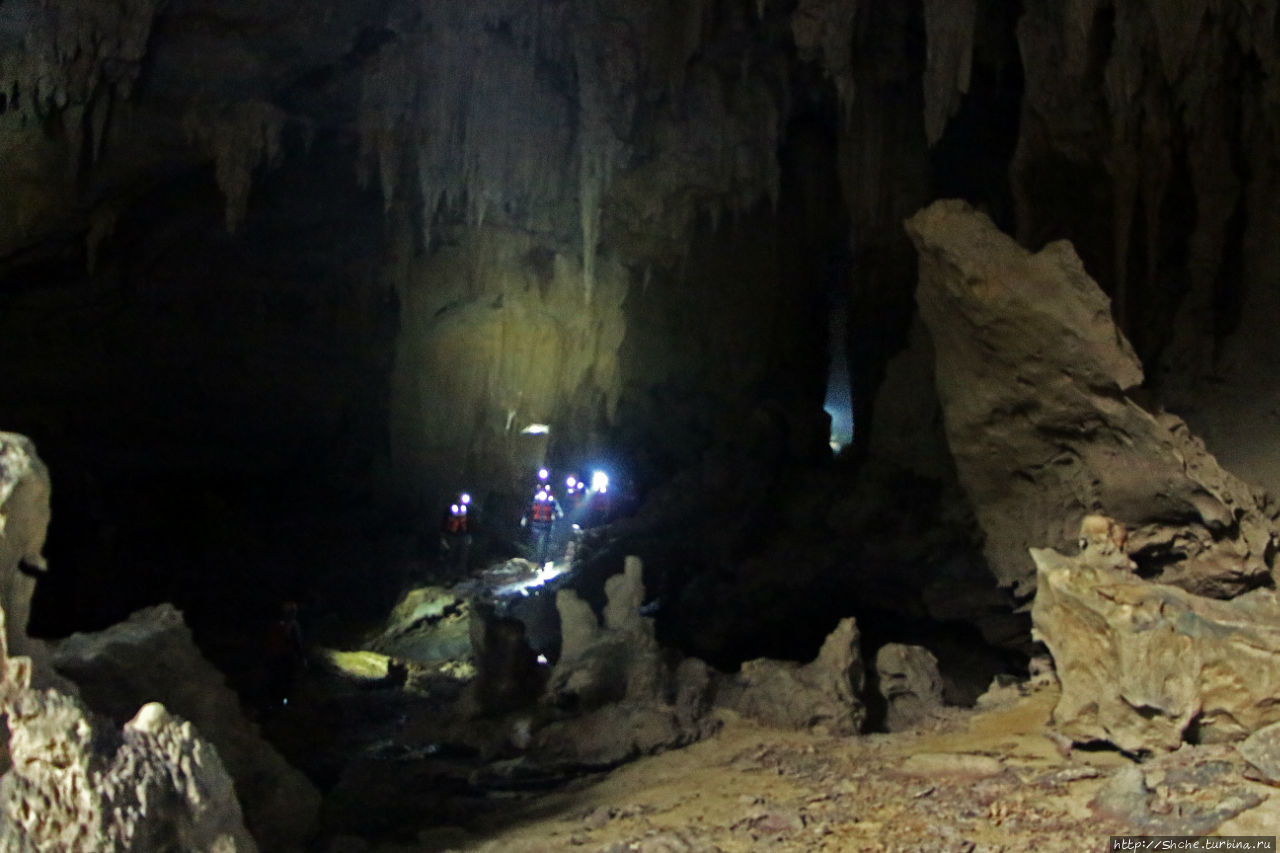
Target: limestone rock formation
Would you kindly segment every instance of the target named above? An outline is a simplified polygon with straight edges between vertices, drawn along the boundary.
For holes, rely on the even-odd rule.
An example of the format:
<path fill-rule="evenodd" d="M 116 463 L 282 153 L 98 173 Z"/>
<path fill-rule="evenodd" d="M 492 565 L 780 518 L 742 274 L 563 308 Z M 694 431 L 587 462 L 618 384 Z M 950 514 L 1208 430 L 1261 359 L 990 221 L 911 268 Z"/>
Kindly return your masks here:
<path fill-rule="evenodd" d="M 814 661 L 803 665 L 794 662 L 759 659 L 744 662 L 738 674 L 718 688 L 715 702 L 765 724 L 788 728 L 826 727 L 832 734 L 848 735 L 860 732 L 866 715 L 861 699 L 865 677 L 859 646 L 860 635 L 854 620 L 848 617 L 841 621 L 827 638 Z"/>
<path fill-rule="evenodd" d="M 50 515 L 50 482 L 48 472 L 30 439 L 16 433 L 0 432 L 0 608 L 6 615 L 7 635 L 3 638 L 15 656 L 20 655 L 33 660 L 32 679 L 36 687 L 57 687 L 64 692 L 74 694 L 75 687 L 57 675 L 48 664 L 48 652 L 45 642 L 27 636 L 27 627 L 37 574 L 47 570 L 43 552 Z"/>
<path fill-rule="evenodd" d="M 118 723 L 125 721 L 139 704 L 157 700 L 191 723 L 215 746 L 236 787 L 248 825 L 265 849 L 283 851 L 301 849 L 315 825 L 321 797 L 312 784 L 257 733 L 256 728 L 243 714 L 237 695 L 226 685 L 223 676 L 200 654 L 179 611 L 167 604 L 136 612 L 126 621 L 98 633 L 72 635 L 54 648 L 53 665 L 78 686 L 86 705 Z"/>
<path fill-rule="evenodd" d="M 708 717 L 713 676 L 704 662 L 688 658 L 671 670 L 654 637 L 652 620 L 638 613 L 644 598 L 641 560 L 627 556 L 623 573 L 607 579 L 607 600 L 602 627 L 589 606 L 568 589 L 556 593 L 562 628 L 561 657 L 552 672 L 545 699 L 552 705 L 569 710 L 575 716 L 546 725 L 534 737 L 532 748 L 539 756 L 593 766 L 608 766 L 633 757 L 693 742 L 714 731 L 715 724 Z"/>
<path fill-rule="evenodd" d="M 1125 549 L 1146 576 L 1202 594 L 1225 598 L 1271 581 L 1275 540 L 1273 512 L 1249 486 L 1222 469 L 1178 417 L 1147 412 L 1125 394 L 1143 381 L 1142 368 L 1125 338 L 1112 323 L 1108 302 L 1067 242 L 1052 243 L 1033 255 L 996 229 L 989 219 L 960 201 L 939 201 L 915 215 L 905 224 L 919 254 L 920 280 L 916 298 L 936 351 L 936 385 L 957 470 L 986 536 L 984 551 L 998 580 L 1029 597 L 1034 574 L 1025 549 L 1036 543 L 1065 548 L 1085 514 L 1104 513 L 1131 530 Z"/>
<path fill-rule="evenodd" d="M 470 624 L 474 616 L 473 605 L 455 591 L 435 586 L 413 588 L 405 593 L 385 621 L 381 633 L 367 644 L 367 649 L 402 659 L 425 661 L 464 658 L 471 652 Z"/>
<path fill-rule="evenodd" d="M 923 720 L 932 711 L 942 706 L 943 685 L 936 657 L 927 649 L 920 646 L 892 643 L 881 647 L 876 653 L 875 664 L 879 691 L 886 703 L 886 726 L 889 731 L 897 731 L 909 728 Z"/>
<path fill-rule="evenodd" d="M 1234 741 L 1280 720 L 1280 709 L 1273 700 L 1280 691 L 1280 601 L 1273 590 L 1255 590 L 1227 602 L 1198 596 L 1177 587 L 1144 581 L 1122 568 L 1101 566 L 1085 557 L 1067 557 L 1051 549 L 1031 549 L 1039 574 L 1032 614 L 1035 634 L 1051 651 L 1062 692 L 1053 716 L 1058 731 L 1078 742 L 1105 741 L 1133 754 L 1175 749 L 1184 741 L 1211 742 Z"/>
<path fill-rule="evenodd" d="M 639 615 L 638 608 L 644 597 L 641 561 L 634 557 L 627 557 L 623 574 L 610 577 L 606 583 L 608 599 L 604 612 L 605 626 L 600 626 L 593 611 L 570 589 L 558 590 L 556 598 L 562 629 L 561 656 L 552 672 L 548 687 L 548 698 L 553 704 L 586 710 L 625 700 L 645 702 L 660 700 L 664 693 L 667 679 L 666 665 L 654 634 L 653 620 Z"/>
<path fill-rule="evenodd" d="M 38 691 L 31 688 L 31 659 L 8 656 L 3 632 L 4 614 L 0 609 L 0 712 L 6 717 L 12 766 L 0 780 L 0 852 L 63 851 L 67 853 L 140 853 L 168 849 L 207 853 L 257 853 L 257 846 L 245 828 L 233 786 L 214 747 L 197 733 L 191 724 L 171 715 L 161 703 L 147 702 L 120 730 L 84 708 L 79 701 L 54 690 Z"/>
<path fill-rule="evenodd" d="M 31 642 L 26 634 L 31 599 L 35 585 L 34 573 L 46 569 L 42 553 L 50 514 L 50 484 L 47 469 L 36 454 L 34 445 L 26 437 L 13 433 L 0 432 L 0 606 L 7 615 L 8 645 L 15 655 L 29 655 Z"/>
<path fill-rule="evenodd" d="M 1259 729 L 1251 734 L 1236 747 L 1242 756 L 1268 781 L 1274 783 L 1280 782 L 1280 723 L 1273 723 Z"/>

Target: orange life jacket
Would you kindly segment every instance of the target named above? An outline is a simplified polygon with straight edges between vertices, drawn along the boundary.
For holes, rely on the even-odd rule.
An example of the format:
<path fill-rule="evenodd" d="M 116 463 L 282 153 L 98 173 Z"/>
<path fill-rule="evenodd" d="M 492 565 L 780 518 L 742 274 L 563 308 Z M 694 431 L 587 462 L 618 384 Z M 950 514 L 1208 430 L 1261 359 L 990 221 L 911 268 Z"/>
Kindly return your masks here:
<path fill-rule="evenodd" d="M 554 519 L 554 507 L 550 500 L 545 501 L 535 501 L 530 508 L 530 520 L 536 523 L 541 523 L 552 522 Z"/>
<path fill-rule="evenodd" d="M 468 519 L 465 505 L 461 506 L 454 505 L 451 510 L 446 520 L 444 532 L 454 534 L 467 533 Z"/>

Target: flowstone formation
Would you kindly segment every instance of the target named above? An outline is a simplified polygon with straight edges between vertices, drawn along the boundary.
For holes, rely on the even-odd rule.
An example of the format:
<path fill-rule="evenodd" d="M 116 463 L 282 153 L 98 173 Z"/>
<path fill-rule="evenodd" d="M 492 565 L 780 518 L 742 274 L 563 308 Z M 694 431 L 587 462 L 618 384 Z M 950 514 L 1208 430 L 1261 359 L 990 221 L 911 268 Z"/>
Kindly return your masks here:
<path fill-rule="evenodd" d="M 1272 582 L 1277 512 L 1264 496 L 1222 468 L 1180 419 L 1165 412 L 1149 413 L 1128 396 L 1143 380 L 1142 368 L 1131 347 L 1112 322 L 1108 302 L 1067 242 L 1052 243 L 1036 254 L 1029 253 L 963 202 L 939 201 L 912 217 L 905 225 L 920 254 L 920 280 L 916 298 L 936 352 L 936 383 L 948 440 L 960 478 L 985 534 L 984 552 L 995 576 L 1024 598 L 1034 593 L 1033 565 L 1025 554 L 1031 545 L 1067 546 L 1086 514 L 1105 513 L 1130 530 L 1124 548 L 1142 576 L 1200 594 L 1224 599 Z"/>

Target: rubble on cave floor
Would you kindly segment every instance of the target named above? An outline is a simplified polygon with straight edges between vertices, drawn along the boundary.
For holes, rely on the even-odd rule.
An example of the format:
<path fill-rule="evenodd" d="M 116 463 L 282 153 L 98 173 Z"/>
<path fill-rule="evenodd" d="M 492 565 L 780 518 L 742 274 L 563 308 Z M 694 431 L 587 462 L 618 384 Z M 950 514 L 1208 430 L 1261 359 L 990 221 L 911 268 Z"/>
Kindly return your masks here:
<path fill-rule="evenodd" d="M 326 786 L 323 852 L 410 853 L 414 851 L 620 851 L 1105 850 L 1110 834 L 1274 833 L 1280 825 L 1280 803 L 1260 772 L 1231 744 L 1192 745 L 1139 762 L 1113 749 L 1078 748 L 1052 728 L 1051 715 L 1062 694 L 1048 670 L 1025 684 L 996 683 L 973 709 L 931 706 L 911 725 L 889 734 L 844 734 L 822 722 L 786 729 L 743 717 L 732 703 L 717 701 L 699 717 L 697 743 L 673 740 L 666 751 L 612 755 L 604 764 L 583 759 L 591 750 L 563 748 L 605 731 L 588 723 L 600 716 L 625 729 L 638 709 L 663 709 L 659 696 L 608 703 L 584 716 L 549 724 L 530 711 L 480 713 L 459 703 L 473 674 L 416 669 L 398 681 L 374 666 L 365 678 L 318 683 L 280 727 L 297 737 L 301 749 L 325 741 L 336 773 Z M 645 624 L 628 605 L 643 598 L 634 563 L 630 579 L 617 575 L 603 625 L 574 615 L 572 595 L 559 596 L 569 662 L 547 687 L 580 679 L 586 650 L 611 647 L 612 632 Z M 634 683 L 657 680 L 648 657 L 638 653 L 621 671 L 653 675 Z M 540 750 L 553 730 L 561 733 L 558 750 Z M 534 726 L 531 739 L 520 742 L 519 722 Z"/>
<path fill-rule="evenodd" d="M 1049 715 L 1058 695 L 1056 685 L 1008 687 L 988 694 L 984 708 L 942 710 L 912 731 L 837 738 L 817 730 L 785 731 L 759 726 L 729 711 L 718 711 L 723 726 L 716 735 L 691 746 L 634 761 L 608 773 L 563 780 L 554 791 L 498 787 L 476 797 L 472 813 L 437 811 L 436 827 L 422 831 L 412 841 L 350 836 L 330 838 L 328 850 L 410 853 L 445 850 L 532 853 L 580 849 L 593 853 L 702 851 L 1056 851 L 1106 850 L 1110 834 L 1274 834 L 1280 823 L 1280 805 L 1269 786 L 1252 780 L 1245 760 L 1230 745 L 1194 746 L 1139 764 L 1114 751 L 1071 750 L 1049 736 Z M 429 779 L 407 777 L 400 795 L 421 804 Z"/>

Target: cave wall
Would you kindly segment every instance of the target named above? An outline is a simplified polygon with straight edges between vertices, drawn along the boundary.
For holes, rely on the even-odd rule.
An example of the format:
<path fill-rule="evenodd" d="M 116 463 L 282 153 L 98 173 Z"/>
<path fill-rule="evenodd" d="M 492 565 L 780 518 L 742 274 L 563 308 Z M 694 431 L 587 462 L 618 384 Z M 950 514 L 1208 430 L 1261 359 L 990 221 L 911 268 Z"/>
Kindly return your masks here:
<path fill-rule="evenodd" d="M 665 473 L 690 462 L 766 397 L 798 415 L 821 399 L 825 346 L 794 347 L 820 319 L 808 255 L 780 249 L 813 214 L 779 206 L 787 99 L 786 56 L 773 38 L 786 27 L 786 15 L 729 3 L 680 4 L 655 17 L 649 3 L 613 3 L 607 16 L 590 5 L 493 3 L 402 6 L 393 35 L 364 81 L 359 122 L 362 171 L 377 178 L 396 239 L 386 276 L 396 283 L 402 314 L 391 430 L 399 490 L 431 505 L 450 487 L 516 493 L 528 471 L 543 461 L 576 466 L 589 460 Z M 831 156 L 791 168 L 829 198 Z M 545 443 L 519 435 L 529 422 L 551 426 Z"/>
<path fill-rule="evenodd" d="M 825 342 L 808 248 L 842 242 L 840 211 L 832 212 L 830 131 L 786 142 L 789 91 L 786 11 L 731 3 L 669 4 L 655 17 L 651 3 L 338 3 L 262 10 L 242 2 L 43 6 L 18 0 L 0 10 L 1 193 L 16 201 L 0 214 L 0 328 L 6 424 L 34 435 L 65 485 L 54 528 L 56 572 L 45 596 L 96 626 L 156 599 L 234 607 L 236 598 L 292 596 L 304 574 L 325 577 L 357 544 L 303 568 L 333 531 L 365 523 L 335 509 L 364 501 L 385 511 L 371 523 L 429 532 L 444 494 L 459 487 L 514 496 L 534 462 L 634 461 L 666 476 L 728 434 L 765 399 L 798 424 L 820 417 Z M 369 548 L 345 570 L 355 577 L 380 561 L 420 557 L 413 538 Z M 780 192 L 779 148 L 791 151 L 787 174 L 807 190 Z M 551 440 L 522 436 L 529 422 L 551 424 Z M 799 443 L 822 448 L 822 423 Z M 822 113 L 821 93 L 805 97 Z"/>
<path fill-rule="evenodd" d="M 525 232 L 488 226 L 467 232 L 433 252 L 409 258 L 399 288 L 400 323 L 391 386 L 390 437 L 394 485 L 401 494 L 424 500 L 424 512 L 448 498 L 446 492 L 472 489 L 483 506 L 492 491 L 498 498 L 524 492 L 532 470 L 547 462 L 548 440 L 569 441 L 586 452 L 597 448 L 617 404 L 620 387 L 618 355 L 626 325 L 622 306 L 628 290 L 628 271 L 608 262 L 597 265 L 591 304 L 584 300 L 581 265 L 575 255 L 557 253 Z M 550 436 L 524 433 L 532 423 L 550 426 Z"/>
<path fill-rule="evenodd" d="M 60 483 L 50 551 L 132 578 L 116 607 L 181 586 L 162 558 L 107 557 L 133 531 L 175 556 L 198 534 L 210 549 L 200 574 L 277 595 L 305 579 L 414 558 L 445 494 L 462 487 L 497 496 L 494 510 L 512 523 L 523 476 L 537 462 L 608 461 L 651 483 L 727 464 L 754 471 L 745 424 L 764 425 L 772 453 L 794 464 L 820 463 L 829 306 L 847 310 L 858 460 L 829 492 L 841 536 L 878 521 L 852 503 L 895 505 L 889 489 L 955 491 L 933 390 L 929 342 L 914 317 L 915 259 L 901 220 L 938 195 L 962 195 L 1031 248 L 1069 237 L 1149 369 L 1148 392 L 1184 416 L 1226 463 L 1280 488 L 1268 323 L 1274 307 L 1276 4 L 1114 0 L 857 3 L 852 0 L 447 0 L 258 4 L 242 0 L 100 3 L 2 0 L 0 11 L 0 392 L 7 427 L 32 433 Z M 92 609 L 105 599 L 68 572 L 62 591 Z M 363 540 L 326 558 L 317 544 L 346 531 Z M 974 536 L 961 506 L 952 540 L 957 549 Z M 527 423 L 549 423 L 549 438 L 523 436 Z M 211 580 L 192 596 L 232 597 Z M 876 545 L 876 565 L 892 566 L 887 540 Z"/>

